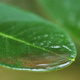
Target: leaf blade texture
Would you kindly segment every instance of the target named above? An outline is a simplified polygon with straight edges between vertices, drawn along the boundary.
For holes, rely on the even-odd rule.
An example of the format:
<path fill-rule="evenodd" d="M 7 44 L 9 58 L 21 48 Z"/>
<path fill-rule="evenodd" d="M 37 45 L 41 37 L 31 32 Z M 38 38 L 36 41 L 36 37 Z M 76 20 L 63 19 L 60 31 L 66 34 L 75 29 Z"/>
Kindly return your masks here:
<path fill-rule="evenodd" d="M 9 68 L 20 70 L 35 71 L 44 71 L 57 70 L 62 68 L 65 67 L 70 64 L 75 60 L 76 52 L 74 44 L 71 40 L 68 35 L 55 25 L 39 17 L 34 14 L 27 12 L 21 10 L 7 5 L 1 4 L 0 5 L 0 65 L 5 66 Z"/>

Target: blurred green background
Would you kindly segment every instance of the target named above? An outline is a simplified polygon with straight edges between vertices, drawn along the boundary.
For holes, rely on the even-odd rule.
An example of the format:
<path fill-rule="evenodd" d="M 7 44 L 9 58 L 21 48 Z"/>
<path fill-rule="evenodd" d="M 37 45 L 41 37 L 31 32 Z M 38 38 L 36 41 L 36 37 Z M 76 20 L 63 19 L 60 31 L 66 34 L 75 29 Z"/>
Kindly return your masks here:
<path fill-rule="evenodd" d="M 13 70 L 1 67 L 0 68 L 0 80 L 80 80 L 80 65 L 79 58 L 80 54 L 79 56 L 80 48 L 79 50 L 80 46 L 75 40 L 75 44 L 78 52 L 78 57 L 75 62 L 68 67 L 62 70 L 49 72 L 34 72 L 20 71 Z M 24 10 L 26 10 L 34 13 L 50 21 L 52 21 L 50 17 L 49 17 L 47 13 L 46 14 L 42 8 L 40 8 L 40 6 L 37 2 L 37 0 L 0 0 L 0 2 L 2 2 L 15 5 L 16 6 L 23 9 Z"/>

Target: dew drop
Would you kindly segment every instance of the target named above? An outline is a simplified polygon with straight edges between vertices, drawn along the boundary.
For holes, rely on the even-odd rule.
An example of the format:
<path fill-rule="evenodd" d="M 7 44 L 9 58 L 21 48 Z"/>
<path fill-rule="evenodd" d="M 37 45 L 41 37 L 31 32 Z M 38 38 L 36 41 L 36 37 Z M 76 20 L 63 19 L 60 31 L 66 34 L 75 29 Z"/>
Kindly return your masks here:
<path fill-rule="evenodd" d="M 63 47 L 69 50 L 70 51 L 72 50 L 67 47 L 68 46 L 63 45 Z"/>
<path fill-rule="evenodd" d="M 44 37 L 48 37 L 48 34 L 47 34 L 45 35 L 44 36 Z"/>
<path fill-rule="evenodd" d="M 48 42 L 51 43 L 51 41 Z"/>
<path fill-rule="evenodd" d="M 40 45 L 45 45 L 42 43 L 40 43 Z"/>
<path fill-rule="evenodd" d="M 60 48 L 60 46 L 51 46 L 51 48 Z"/>

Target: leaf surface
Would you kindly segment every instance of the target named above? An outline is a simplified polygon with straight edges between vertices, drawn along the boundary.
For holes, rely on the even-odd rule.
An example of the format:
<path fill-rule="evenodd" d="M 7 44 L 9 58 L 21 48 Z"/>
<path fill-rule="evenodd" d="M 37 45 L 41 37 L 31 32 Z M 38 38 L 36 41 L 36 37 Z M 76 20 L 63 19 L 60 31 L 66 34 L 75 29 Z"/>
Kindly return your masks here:
<path fill-rule="evenodd" d="M 20 70 L 37 71 L 44 71 L 57 70 L 62 68 L 70 64 L 75 60 L 76 52 L 75 47 L 73 43 L 69 37 L 68 35 L 55 25 L 31 13 L 23 11 L 19 9 L 12 7 L 8 5 L 0 4 L 0 65 L 5 66 L 9 68 Z"/>

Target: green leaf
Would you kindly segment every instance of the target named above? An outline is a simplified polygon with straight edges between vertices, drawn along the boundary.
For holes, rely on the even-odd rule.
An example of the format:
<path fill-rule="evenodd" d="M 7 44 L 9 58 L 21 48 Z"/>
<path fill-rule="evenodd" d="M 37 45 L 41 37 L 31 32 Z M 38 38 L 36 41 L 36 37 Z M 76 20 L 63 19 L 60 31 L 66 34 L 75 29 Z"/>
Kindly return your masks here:
<path fill-rule="evenodd" d="M 57 24 L 62 26 L 62 28 L 64 28 L 68 33 L 72 35 L 72 37 L 73 37 L 79 41 L 80 44 L 80 0 L 37 0 L 41 3 L 39 4 L 42 5 L 42 6 L 47 13 L 50 14 L 50 15 L 52 18 Z"/>
<path fill-rule="evenodd" d="M 27 12 L 21 10 L 7 5 L 1 4 L 0 5 L 0 65 L 5 66 L 9 68 L 20 70 L 35 71 L 44 71 L 57 70 L 62 68 L 65 67 L 70 64 L 75 60 L 76 52 L 75 47 L 73 43 L 67 34 L 61 30 L 61 29 L 49 22 L 31 13 Z"/>

